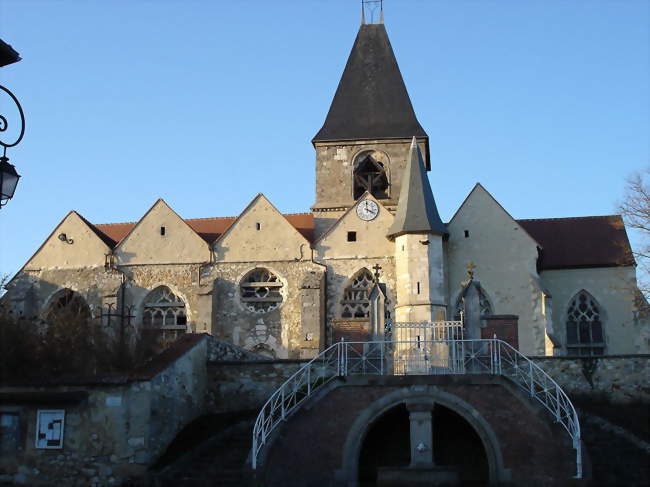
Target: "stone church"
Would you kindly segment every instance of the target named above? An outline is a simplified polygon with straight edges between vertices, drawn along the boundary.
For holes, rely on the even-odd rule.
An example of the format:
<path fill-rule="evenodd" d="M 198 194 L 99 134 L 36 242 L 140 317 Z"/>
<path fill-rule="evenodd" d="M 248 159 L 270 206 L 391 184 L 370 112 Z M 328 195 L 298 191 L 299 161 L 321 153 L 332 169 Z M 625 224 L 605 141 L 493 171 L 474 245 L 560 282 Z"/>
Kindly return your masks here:
<path fill-rule="evenodd" d="M 45 320 L 59 309 L 75 305 L 99 321 L 117 310 L 136 332 L 149 329 L 176 335 L 187 332 L 205 332 L 259 354 L 277 358 L 311 358 L 333 341 L 371 338 L 369 292 L 377 280 L 385 291 L 385 323 L 460 320 L 464 311 L 464 299 L 470 280 L 479 294 L 481 335 L 505 337 L 526 355 L 588 355 L 648 353 L 650 346 L 646 325 L 638 318 L 635 263 L 620 215 L 515 220 L 481 184 L 476 184 L 449 222 L 441 221 L 427 175 L 440 161 L 431 161 L 428 134 L 418 122 L 383 23 L 361 25 L 325 121 L 312 140 L 315 151 L 315 201 L 309 212 L 284 215 L 260 192 L 239 215 L 184 219 L 160 198 L 137 222 L 97 224 L 71 210 L 8 284 L 3 301 L 15 314 Z"/>

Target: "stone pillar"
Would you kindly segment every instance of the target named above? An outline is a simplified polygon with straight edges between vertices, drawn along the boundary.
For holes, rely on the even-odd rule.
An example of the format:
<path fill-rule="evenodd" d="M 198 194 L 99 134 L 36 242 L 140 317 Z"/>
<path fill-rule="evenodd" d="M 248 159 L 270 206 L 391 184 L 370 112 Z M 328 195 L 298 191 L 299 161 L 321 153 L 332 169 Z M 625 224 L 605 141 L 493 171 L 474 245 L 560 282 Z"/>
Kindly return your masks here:
<path fill-rule="evenodd" d="M 407 403 L 407 408 L 409 412 L 410 426 L 410 435 L 411 467 L 430 467 L 434 465 L 433 461 L 432 440 L 432 410 L 430 404 L 412 403 Z"/>
<path fill-rule="evenodd" d="M 371 340 L 375 341 L 384 340 L 385 322 L 385 298 L 386 300 L 384 289 L 381 289 L 386 286 L 375 281 L 369 296 L 370 304 Z"/>
<path fill-rule="evenodd" d="M 480 284 L 478 281 L 470 280 L 465 292 L 463 300 L 464 304 L 464 317 L 466 332 L 465 338 L 470 339 L 481 339 L 480 306 L 480 299 L 479 288 Z"/>

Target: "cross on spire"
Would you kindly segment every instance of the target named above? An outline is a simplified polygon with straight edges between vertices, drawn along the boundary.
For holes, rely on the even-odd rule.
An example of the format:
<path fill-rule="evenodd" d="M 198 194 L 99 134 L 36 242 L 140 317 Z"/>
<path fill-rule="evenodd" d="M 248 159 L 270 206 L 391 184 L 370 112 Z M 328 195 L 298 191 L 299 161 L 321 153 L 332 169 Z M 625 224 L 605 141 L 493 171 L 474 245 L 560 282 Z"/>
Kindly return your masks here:
<path fill-rule="evenodd" d="M 380 270 L 383 268 L 378 264 L 374 264 L 376 265 L 371 268 L 375 271 L 374 274 L 375 280 L 376 282 L 379 280 L 380 274 Z"/>
<path fill-rule="evenodd" d="M 474 274 L 474 272 L 477 267 L 473 262 L 469 262 L 466 266 L 468 276 L 470 280 L 473 280 Z"/>

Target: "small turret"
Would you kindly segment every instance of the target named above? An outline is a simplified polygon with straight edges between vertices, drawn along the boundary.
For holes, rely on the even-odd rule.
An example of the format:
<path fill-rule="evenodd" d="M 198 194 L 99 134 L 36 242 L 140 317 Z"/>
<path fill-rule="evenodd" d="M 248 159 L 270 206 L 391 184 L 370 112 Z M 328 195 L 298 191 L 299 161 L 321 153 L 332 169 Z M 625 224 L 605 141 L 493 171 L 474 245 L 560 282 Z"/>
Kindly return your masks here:
<path fill-rule="evenodd" d="M 426 173 L 421 153 L 417 144 L 415 136 L 413 137 L 407 159 L 406 165 L 402 179 L 402 185 L 395 219 L 387 236 L 392 239 L 400 235 L 408 233 L 434 234 L 443 235 L 447 233 L 446 228 L 440 218 Z"/>
<path fill-rule="evenodd" d="M 395 220 L 388 233 L 387 237 L 395 241 L 396 290 L 397 300 L 395 309 L 396 321 L 435 321 L 444 320 L 446 307 L 444 273 L 443 237 L 446 233 L 446 228 L 440 218 L 428 180 L 423 160 L 415 138 L 413 137 L 406 164 Z"/>

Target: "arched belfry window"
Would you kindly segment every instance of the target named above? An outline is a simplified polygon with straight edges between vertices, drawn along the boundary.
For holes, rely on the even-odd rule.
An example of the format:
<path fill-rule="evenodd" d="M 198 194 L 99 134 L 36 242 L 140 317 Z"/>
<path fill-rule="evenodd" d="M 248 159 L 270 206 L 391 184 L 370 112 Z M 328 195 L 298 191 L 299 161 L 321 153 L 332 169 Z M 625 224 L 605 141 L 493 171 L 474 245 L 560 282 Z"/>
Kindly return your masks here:
<path fill-rule="evenodd" d="M 356 274 L 347 288 L 345 289 L 341 303 L 341 317 L 346 318 L 368 318 L 370 315 L 370 303 L 369 296 L 374 283 L 374 279 L 370 271 L 364 268 Z"/>
<path fill-rule="evenodd" d="M 186 307 L 184 301 L 180 297 L 176 295 L 166 286 L 159 286 L 147 295 L 144 301 L 143 312 L 143 324 L 145 328 L 187 330 L 187 320 Z"/>
<path fill-rule="evenodd" d="M 271 311 L 279 307 L 283 300 L 282 292 L 281 292 L 283 285 L 279 278 L 269 270 L 262 268 L 256 268 L 247 274 L 242 280 L 240 284 L 240 294 L 241 300 L 245 307 L 251 312 L 260 313 Z"/>
<path fill-rule="evenodd" d="M 354 192 L 353 196 L 355 200 L 363 195 L 367 191 L 373 195 L 376 199 L 387 199 L 389 196 L 388 192 L 389 186 L 389 179 L 386 171 L 388 160 L 386 155 L 377 151 L 364 151 L 357 156 L 354 161 L 353 184 Z"/>
<path fill-rule="evenodd" d="M 91 317 L 91 311 L 85 299 L 78 293 L 70 289 L 66 288 L 56 294 L 51 301 L 46 318 L 47 323 L 53 323 L 73 320 L 77 321 L 88 321 Z"/>
<path fill-rule="evenodd" d="M 603 355 L 605 347 L 601 313 L 602 311 L 600 306 L 595 299 L 587 291 L 583 290 L 574 296 L 569 305 L 566 321 L 567 345 L 567 352 L 571 355 Z"/>
<path fill-rule="evenodd" d="M 478 290 L 479 296 L 480 316 L 492 315 L 493 313 L 492 307 L 489 299 L 487 294 L 483 288 L 479 285 Z M 455 320 L 460 320 L 462 311 L 464 314 L 464 299 L 465 291 L 457 299 L 455 308 L 454 317 Z"/>

